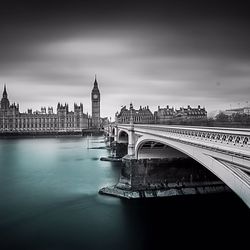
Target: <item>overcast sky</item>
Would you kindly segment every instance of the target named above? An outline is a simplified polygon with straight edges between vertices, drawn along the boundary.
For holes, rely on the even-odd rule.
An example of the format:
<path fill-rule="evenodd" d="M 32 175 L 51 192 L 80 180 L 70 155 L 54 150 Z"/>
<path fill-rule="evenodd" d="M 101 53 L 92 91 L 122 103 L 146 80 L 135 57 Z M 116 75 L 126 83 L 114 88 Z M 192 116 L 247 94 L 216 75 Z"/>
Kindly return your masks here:
<path fill-rule="evenodd" d="M 22 112 L 30 107 L 36 110 L 43 106 L 56 106 L 58 102 L 67 102 L 72 110 L 74 102 L 83 102 L 85 113 L 91 113 L 90 94 L 96 73 L 101 95 L 101 116 L 111 116 L 124 105 L 133 102 L 135 107 L 149 105 L 152 111 L 156 110 L 158 105 L 163 106 L 169 105 L 177 108 L 181 106 L 205 106 L 208 111 L 244 106 L 250 101 L 250 19 L 249 10 L 243 2 L 215 1 L 104 1 L 5 1 L 1 0 L 0 13 L 0 86 L 6 83 L 10 101 L 19 103 Z"/>

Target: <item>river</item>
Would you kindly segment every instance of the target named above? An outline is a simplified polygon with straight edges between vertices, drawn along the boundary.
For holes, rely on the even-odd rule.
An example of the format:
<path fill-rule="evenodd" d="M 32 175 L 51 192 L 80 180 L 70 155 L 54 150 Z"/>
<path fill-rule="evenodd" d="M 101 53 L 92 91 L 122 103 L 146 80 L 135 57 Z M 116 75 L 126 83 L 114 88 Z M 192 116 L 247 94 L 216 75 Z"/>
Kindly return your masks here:
<path fill-rule="evenodd" d="M 139 200 L 126 200 L 98 194 L 98 190 L 104 186 L 115 184 L 119 177 L 121 163 L 113 163 L 99 160 L 101 156 L 106 156 L 110 153 L 105 149 L 88 149 L 88 147 L 101 147 L 105 145 L 102 137 L 78 137 L 74 138 L 50 138 L 0 139 L 0 249 L 35 249 L 39 250 L 50 249 L 56 250 L 93 249 L 129 249 L 133 250 L 150 249 L 168 248 L 169 244 L 199 246 L 198 238 L 206 240 L 206 245 L 212 244 L 213 240 L 238 240 L 236 234 L 245 223 L 249 227 L 249 210 L 239 197 L 232 193 L 208 195 Z M 222 232 L 226 232 L 226 236 L 222 236 Z M 231 234 L 235 238 L 230 238 Z"/>

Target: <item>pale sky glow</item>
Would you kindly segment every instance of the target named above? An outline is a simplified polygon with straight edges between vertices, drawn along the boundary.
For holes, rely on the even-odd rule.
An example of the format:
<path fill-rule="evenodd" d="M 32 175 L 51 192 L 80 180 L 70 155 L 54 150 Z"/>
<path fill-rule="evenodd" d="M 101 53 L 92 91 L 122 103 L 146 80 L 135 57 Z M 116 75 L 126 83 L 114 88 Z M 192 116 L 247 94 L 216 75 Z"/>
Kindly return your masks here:
<path fill-rule="evenodd" d="M 62 56 L 62 57 L 66 56 L 73 59 L 79 60 L 86 56 L 89 57 L 93 56 L 96 57 L 96 56 L 100 57 L 124 55 L 124 54 L 129 53 L 129 47 L 124 45 L 122 41 L 117 41 L 114 39 L 106 39 L 101 37 L 93 38 L 75 38 L 64 41 L 58 41 L 45 46 L 44 50 L 41 51 L 41 56 L 46 55 L 52 55 L 58 57 Z"/>
<path fill-rule="evenodd" d="M 209 112 L 232 107 L 245 106 L 250 99 L 250 53 L 248 49 L 250 40 L 248 29 L 249 20 L 241 13 L 242 9 L 237 10 L 231 14 L 231 8 L 225 9 L 223 13 L 211 11 L 207 12 L 199 6 L 191 4 L 189 11 L 184 5 L 181 13 L 177 5 L 165 6 L 161 1 L 162 7 L 151 2 L 147 5 L 132 5 L 124 9 L 118 5 L 112 5 L 114 9 L 106 9 L 107 13 L 100 8 L 96 11 L 93 5 L 88 4 L 87 10 L 78 2 L 79 6 L 51 6 L 45 4 L 41 10 L 36 6 L 25 8 L 26 13 L 20 12 L 18 5 L 13 12 L 8 4 L 2 13 L 0 29 L 1 33 L 0 48 L 0 86 L 6 83 L 10 101 L 19 103 L 21 111 L 31 108 L 36 110 L 43 106 L 51 106 L 55 108 L 58 102 L 67 102 L 72 110 L 74 102 L 82 102 L 84 106 L 84 113 L 91 112 L 90 94 L 96 73 L 101 93 L 101 116 L 112 116 L 123 105 L 128 105 L 132 101 L 135 107 L 150 105 L 151 111 L 156 110 L 158 105 L 163 106 L 169 105 L 178 108 L 182 106 L 205 106 Z M 204 11 L 203 15 L 199 15 L 200 11 Z"/>

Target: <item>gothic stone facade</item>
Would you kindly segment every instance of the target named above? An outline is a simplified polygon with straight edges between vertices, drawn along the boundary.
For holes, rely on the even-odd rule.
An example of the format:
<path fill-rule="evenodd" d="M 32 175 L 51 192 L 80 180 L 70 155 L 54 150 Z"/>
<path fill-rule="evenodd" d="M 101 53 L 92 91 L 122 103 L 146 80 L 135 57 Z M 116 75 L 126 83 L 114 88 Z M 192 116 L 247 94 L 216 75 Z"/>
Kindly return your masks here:
<path fill-rule="evenodd" d="M 80 105 L 74 104 L 74 111 L 69 111 L 67 104 L 63 105 L 58 102 L 57 109 L 57 113 L 53 113 L 53 109 L 48 107 L 48 113 L 46 112 L 46 108 L 43 107 L 40 112 L 37 111 L 32 113 L 30 108 L 27 113 L 21 113 L 19 110 L 19 105 L 14 103 L 10 105 L 6 89 L 6 85 L 4 88 L 3 96 L 1 100 L 0 115 L 0 133 L 9 132 L 23 132 L 21 133 L 30 132 L 80 132 L 84 129 L 88 129 L 91 124 L 91 119 L 88 115 L 83 113 L 83 106 L 81 103 Z"/>
<path fill-rule="evenodd" d="M 100 110 L 100 92 L 98 86 L 98 84 L 96 79 L 95 77 L 94 86 L 91 93 L 92 107 L 92 127 L 96 129 L 99 129 L 101 125 Z"/>

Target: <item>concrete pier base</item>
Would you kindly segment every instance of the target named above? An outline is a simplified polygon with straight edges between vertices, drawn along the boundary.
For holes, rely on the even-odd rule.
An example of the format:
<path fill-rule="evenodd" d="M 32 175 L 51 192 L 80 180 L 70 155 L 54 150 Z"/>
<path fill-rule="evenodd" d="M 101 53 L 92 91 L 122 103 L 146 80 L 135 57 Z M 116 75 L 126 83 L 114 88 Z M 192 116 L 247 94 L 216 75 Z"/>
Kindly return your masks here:
<path fill-rule="evenodd" d="M 183 195 L 190 195 L 218 193 L 224 192 L 228 192 L 232 191 L 225 185 L 226 184 L 219 182 L 210 183 L 205 183 L 202 185 L 199 183 L 195 183 L 191 186 L 184 186 L 186 185 L 180 186 L 176 186 L 173 184 L 171 188 L 171 186 L 163 188 L 149 188 L 146 190 L 139 190 L 127 189 L 121 188 L 116 185 L 108 187 L 105 187 L 99 190 L 99 193 L 102 194 L 114 196 L 124 198 L 130 199 L 139 198 L 148 198 L 165 197 Z"/>
<path fill-rule="evenodd" d="M 119 181 L 116 185 L 109 187 L 104 187 L 98 193 L 131 199 L 129 198 L 133 198 L 168 197 L 168 196 L 185 195 L 202 194 L 226 192 L 231 191 L 226 185 L 210 172 L 199 164 L 190 158 L 162 159 L 143 159 L 139 160 L 127 156 L 123 158 L 123 164 L 121 170 Z"/>
<path fill-rule="evenodd" d="M 127 144 L 119 143 L 115 141 L 114 140 L 111 144 L 111 148 L 112 152 L 111 152 L 114 157 L 122 158 L 123 157 L 127 154 L 127 146 L 128 146 Z"/>

